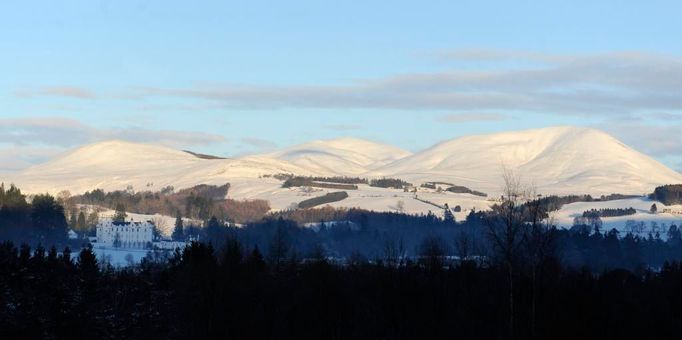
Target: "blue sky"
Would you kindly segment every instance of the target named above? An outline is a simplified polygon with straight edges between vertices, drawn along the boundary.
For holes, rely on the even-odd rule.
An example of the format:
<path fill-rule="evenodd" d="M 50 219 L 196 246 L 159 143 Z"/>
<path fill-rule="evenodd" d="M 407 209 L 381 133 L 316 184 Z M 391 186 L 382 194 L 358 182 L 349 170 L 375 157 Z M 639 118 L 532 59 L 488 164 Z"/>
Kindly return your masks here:
<path fill-rule="evenodd" d="M 558 125 L 579 125 L 599 128 L 676 169 L 682 169 L 682 66 L 679 17 L 682 5 L 674 1 L 424 1 L 268 1 L 12 1 L 0 5 L 0 170 L 21 169 L 83 144 L 115 138 L 154 143 L 226 156 L 262 152 L 314 139 L 353 136 L 388 143 L 413 151 L 462 135 Z"/>

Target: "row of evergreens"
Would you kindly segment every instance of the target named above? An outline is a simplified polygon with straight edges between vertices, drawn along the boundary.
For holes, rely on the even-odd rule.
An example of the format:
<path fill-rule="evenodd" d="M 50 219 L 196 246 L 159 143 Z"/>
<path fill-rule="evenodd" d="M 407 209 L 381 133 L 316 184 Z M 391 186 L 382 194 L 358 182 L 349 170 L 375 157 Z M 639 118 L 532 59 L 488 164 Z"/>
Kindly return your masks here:
<path fill-rule="evenodd" d="M 659 272 L 644 271 L 608 270 L 597 273 L 567 268 L 553 256 L 544 257 L 535 271 L 519 266 L 512 279 L 515 303 L 513 313 L 505 307 L 510 294 L 502 283 L 509 279 L 505 268 L 494 263 L 482 267 L 473 261 L 444 264 L 433 244 L 425 244 L 422 258 L 396 266 L 393 262 L 369 263 L 359 255 L 343 267 L 328 262 L 319 247 L 306 261 L 269 256 L 230 237 L 220 248 L 195 242 L 163 263 L 150 256 L 138 266 L 116 270 L 100 263 L 91 249 L 83 249 L 73 261 L 70 252 L 23 246 L 18 249 L 8 242 L 0 245 L 0 337 L 31 339 L 57 338 L 136 339 L 196 339 L 219 338 L 244 339 L 443 339 L 447 338 L 468 339 L 604 339 L 629 338 L 674 339 L 680 334 L 682 270 L 677 262 L 666 263 Z"/>

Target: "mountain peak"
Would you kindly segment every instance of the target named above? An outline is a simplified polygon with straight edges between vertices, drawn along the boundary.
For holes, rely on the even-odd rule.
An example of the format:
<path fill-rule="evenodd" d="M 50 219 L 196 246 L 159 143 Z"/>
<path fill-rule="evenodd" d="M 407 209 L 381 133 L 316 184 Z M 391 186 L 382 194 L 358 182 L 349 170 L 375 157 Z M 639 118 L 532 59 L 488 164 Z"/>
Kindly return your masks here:
<path fill-rule="evenodd" d="M 415 181 L 446 181 L 484 191 L 497 192 L 501 189 L 502 169 L 506 167 L 515 170 L 528 181 L 533 183 L 546 193 L 582 193 L 607 194 L 612 192 L 638 194 L 649 192 L 657 185 L 682 181 L 682 176 L 654 160 L 632 149 L 611 136 L 597 129 L 571 126 L 554 127 L 468 136 L 442 142 L 428 149 L 375 170 L 372 174 L 376 176 L 390 176 Z"/>
<path fill-rule="evenodd" d="M 115 140 L 105 141 L 84 146 L 41 165 L 34 166 L 19 173 L 16 182 L 33 192 L 52 191 L 65 188 L 75 192 L 100 188 L 121 189 L 130 184 L 137 188 L 153 183 L 155 188 L 162 184 L 179 188 L 205 183 L 222 184 L 245 178 L 257 178 L 264 174 L 289 173 L 300 175 L 379 177 L 383 176 L 403 179 L 416 184 L 433 181 L 446 182 L 493 194 L 501 189 L 502 167 L 511 168 L 523 176 L 525 181 L 534 183 L 540 192 L 550 194 L 644 194 L 661 184 L 682 183 L 682 175 L 625 145 L 611 136 L 597 129 L 571 126 L 558 126 L 545 128 L 460 137 L 440 143 L 415 154 L 390 146 L 357 138 L 342 138 L 314 141 L 267 154 L 231 159 L 204 159 L 190 153 L 162 146 Z"/>

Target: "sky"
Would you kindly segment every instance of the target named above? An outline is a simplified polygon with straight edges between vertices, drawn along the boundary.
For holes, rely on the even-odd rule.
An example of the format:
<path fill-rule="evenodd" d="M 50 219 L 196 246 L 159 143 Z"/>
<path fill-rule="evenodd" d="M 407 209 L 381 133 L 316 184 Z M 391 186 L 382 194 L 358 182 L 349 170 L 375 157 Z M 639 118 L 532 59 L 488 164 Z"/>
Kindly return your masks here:
<path fill-rule="evenodd" d="M 682 30 L 679 23 L 680 1 L 270 1 L 34 1 L 1 1 L 0 6 L 0 171 L 17 171 L 85 144 L 112 139 L 158 144 L 222 156 L 234 156 L 266 152 L 316 139 L 359 137 L 417 151 L 439 142 L 465 135 L 562 125 L 585 126 L 599 128 L 678 171 L 682 169 Z"/>

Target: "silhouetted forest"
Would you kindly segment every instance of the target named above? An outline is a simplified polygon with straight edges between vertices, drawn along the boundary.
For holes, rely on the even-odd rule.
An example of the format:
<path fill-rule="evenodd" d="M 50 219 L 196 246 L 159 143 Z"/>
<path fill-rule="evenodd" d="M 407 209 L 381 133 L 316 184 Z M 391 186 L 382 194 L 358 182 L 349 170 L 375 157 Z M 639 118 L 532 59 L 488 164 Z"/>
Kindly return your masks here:
<path fill-rule="evenodd" d="M 375 187 L 389 188 L 402 189 L 407 186 L 411 186 L 412 184 L 400 179 L 390 178 L 383 178 L 379 179 L 374 179 L 370 180 L 369 185 Z"/>
<path fill-rule="evenodd" d="M 63 206 L 52 196 L 45 194 L 32 197 L 31 202 L 27 201 L 26 196 L 21 193 L 20 189 L 12 185 L 6 189 L 4 184 L 0 184 L 0 241 L 9 240 L 16 242 L 30 244 L 54 244 L 58 246 L 68 245 L 67 233 L 68 227 Z"/>
<path fill-rule="evenodd" d="M 548 211 L 555 211 L 561 209 L 563 205 L 578 202 L 589 202 L 608 201 L 626 199 L 631 198 L 642 197 L 637 195 L 630 195 L 618 194 L 614 193 L 614 194 L 605 195 L 595 198 L 590 195 L 576 195 L 558 196 L 554 195 L 542 197 L 536 199 L 541 205 L 545 206 Z"/>
<path fill-rule="evenodd" d="M 312 198 L 302 201 L 297 204 L 298 208 L 305 209 L 327 204 L 340 201 L 345 199 L 348 197 L 348 193 L 344 191 L 334 192 L 328 193 L 322 196 Z"/>
<path fill-rule="evenodd" d="M 515 304 L 513 333 L 509 333 L 508 291 L 500 284 L 508 279 L 503 265 L 480 266 L 474 260 L 444 265 L 435 257 L 397 265 L 370 263 L 360 256 L 342 267 L 328 262 L 322 252 L 313 253 L 306 261 L 264 255 L 259 248 L 245 246 L 232 238 L 218 250 L 207 244 L 194 243 L 164 263 L 149 257 L 138 266 L 116 270 L 101 265 L 87 247 L 72 261 L 68 250 L 16 248 L 10 243 L 0 245 L 0 332 L 0 337 L 7 339 L 82 338 L 110 339 L 127 338 L 155 339 L 220 338 L 253 339 L 505 339 L 513 336 L 520 339 L 606 339 L 627 338 L 672 339 L 678 337 L 682 302 L 682 270 L 678 262 L 666 263 L 660 272 L 613 270 L 598 273 L 566 268 L 553 256 L 544 257 L 532 278 L 529 267 L 520 267 L 514 278 Z M 274 244 L 270 252 L 279 251 Z"/>
<path fill-rule="evenodd" d="M 447 191 L 455 193 L 466 193 L 474 195 L 483 197 L 487 197 L 487 194 L 478 191 L 472 190 L 466 187 L 462 186 L 451 186 L 446 189 L 446 191 Z"/>
<path fill-rule="evenodd" d="M 637 212 L 634 208 L 630 207 L 628 208 L 611 208 L 593 209 L 583 212 L 582 217 L 611 217 L 622 216 L 633 215 Z"/>
<path fill-rule="evenodd" d="M 302 177 L 299 176 L 286 179 L 282 185 L 283 188 L 300 187 L 305 186 L 312 187 L 336 189 L 347 190 L 357 190 L 358 186 L 355 184 L 366 183 L 367 181 L 363 179 L 346 177 Z"/>
<path fill-rule="evenodd" d="M 682 203 L 682 184 L 673 184 L 671 185 L 667 185 L 656 187 L 654 191 L 650 196 L 651 198 L 659 201 L 666 205 L 673 205 Z"/>

